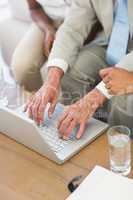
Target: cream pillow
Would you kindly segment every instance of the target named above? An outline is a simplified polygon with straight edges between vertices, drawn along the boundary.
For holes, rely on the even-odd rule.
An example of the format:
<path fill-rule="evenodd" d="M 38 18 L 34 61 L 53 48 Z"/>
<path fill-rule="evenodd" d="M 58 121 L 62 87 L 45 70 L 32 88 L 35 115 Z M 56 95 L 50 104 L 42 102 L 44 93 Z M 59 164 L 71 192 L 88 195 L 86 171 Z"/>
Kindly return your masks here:
<path fill-rule="evenodd" d="M 12 11 L 13 16 L 18 19 L 26 21 L 31 21 L 30 13 L 28 7 L 27 1 L 25 0 L 8 0 L 9 3 Z"/>

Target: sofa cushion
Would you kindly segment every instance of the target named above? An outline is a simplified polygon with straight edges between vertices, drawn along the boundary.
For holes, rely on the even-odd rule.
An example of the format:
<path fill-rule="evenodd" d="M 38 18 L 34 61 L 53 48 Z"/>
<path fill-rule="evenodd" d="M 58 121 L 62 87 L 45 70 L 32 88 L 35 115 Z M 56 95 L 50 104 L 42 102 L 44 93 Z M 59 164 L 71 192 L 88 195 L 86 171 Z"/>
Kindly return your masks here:
<path fill-rule="evenodd" d="M 30 13 L 28 7 L 27 1 L 25 0 L 8 0 L 8 1 L 10 5 L 13 16 L 18 19 L 26 21 L 31 21 Z"/>
<path fill-rule="evenodd" d="M 11 63 L 12 55 L 16 47 L 30 27 L 28 22 L 22 21 L 23 20 L 19 20 L 12 18 L 8 18 L 10 19 L 6 19 L 0 22 L 0 46 L 2 50 L 4 57 L 7 63 L 9 64 Z"/>

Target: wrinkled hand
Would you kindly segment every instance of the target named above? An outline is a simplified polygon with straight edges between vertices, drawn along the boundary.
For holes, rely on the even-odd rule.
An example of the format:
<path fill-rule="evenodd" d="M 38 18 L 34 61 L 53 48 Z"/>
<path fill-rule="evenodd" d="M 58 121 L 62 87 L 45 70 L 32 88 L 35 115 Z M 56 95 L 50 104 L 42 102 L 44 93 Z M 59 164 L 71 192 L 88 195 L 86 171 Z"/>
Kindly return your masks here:
<path fill-rule="evenodd" d="M 49 102 L 50 104 L 50 106 L 48 112 L 49 117 L 51 117 L 55 109 L 55 108 L 59 94 L 60 88 L 60 80 L 61 74 L 58 74 L 58 70 L 59 70 L 58 68 L 56 72 L 56 70 L 49 73 L 48 78 L 44 84 L 41 88 L 31 99 L 27 104 L 25 110 L 25 112 L 28 111 L 29 117 L 36 121 L 38 125 L 39 124 L 42 124 L 44 120 L 44 112 L 46 107 Z"/>
<path fill-rule="evenodd" d="M 45 34 L 44 49 L 45 56 L 47 56 L 48 57 L 50 53 L 53 43 L 55 39 L 55 37 L 56 31 L 54 27 L 50 27 L 52 28 L 48 28 Z"/>
<path fill-rule="evenodd" d="M 80 139 L 84 132 L 86 127 L 86 124 L 88 120 L 95 112 L 100 105 L 104 102 L 105 98 L 100 92 L 95 89 L 83 98 L 74 104 L 68 107 L 61 118 L 60 119 L 58 125 L 58 129 L 61 136 L 64 140 L 68 140 L 74 128 L 78 125 L 79 125 L 79 129 L 76 136 L 77 139 Z"/>
<path fill-rule="evenodd" d="M 110 68 L 104 69 L 100 71 L 100 75 L 103 80 L 104 84 L 105 82 L 106 87 L 108 90 L 109 94 L 114 95 L 122 95 L 126 94 L 133 93 L 133 72 L 130 72 L 124 69 L 120 68 L 112 67 L 114 68 Z"/>

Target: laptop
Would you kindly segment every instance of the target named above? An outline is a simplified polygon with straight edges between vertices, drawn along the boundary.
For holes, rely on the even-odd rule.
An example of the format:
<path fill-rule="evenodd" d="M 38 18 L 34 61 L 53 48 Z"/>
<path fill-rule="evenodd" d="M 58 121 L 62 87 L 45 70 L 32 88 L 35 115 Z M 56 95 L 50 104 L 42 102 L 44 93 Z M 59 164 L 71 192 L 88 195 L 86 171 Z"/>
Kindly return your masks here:
<path fill-rule="evenodd" d="M 86 130 L 83 136 L 79 141 L 75 137 L 77 130 L 78 127 L 74 129 L 69 140 L 65 141 L 59 137 L 59 134 L 57 128 L 57 123 L 59 118 L 62 114 L 65 107 L 62 104 L 58 103 L 55 109 L 55 111 L 51 119 L 48 118 L 48 106 L 44 114 L 44 125 L 41 126 L 37 126 L 35 122 L 29 118 L 28 117 L 26 113 L 24 113 L 22 107 L 16 110 L 12 110 L 4 106 L 0 106 L 0 132 L 4 134 L 18 142 L 46 157 L 55 162 L 59 164 L 62 164 L 73 156 L 91 142 L 99 136 L 108 128 L 108 124 L 102 122 L 92 118 L 88 121 L 87 125 Z"/>

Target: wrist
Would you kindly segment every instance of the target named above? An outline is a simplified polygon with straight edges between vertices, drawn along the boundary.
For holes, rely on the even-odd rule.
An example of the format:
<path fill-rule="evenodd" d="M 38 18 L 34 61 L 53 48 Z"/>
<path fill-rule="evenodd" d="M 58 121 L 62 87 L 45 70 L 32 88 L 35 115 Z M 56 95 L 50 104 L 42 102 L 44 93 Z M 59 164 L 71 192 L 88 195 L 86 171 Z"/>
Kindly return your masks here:
<path fill-rule="evenodd" d="M 91 100 L 92 100 L 92 104 L 95 104 L 96 109 L 102 106 L 103 106 L 104 103 L 107 99 L 99 90 L 95 88 L 95 89 L 92 90 L 88 95 L 88 101 L 90 99 L 90 95 L 92 97 Z"/>
<path fill-rule="evenodd" d="M 50 67 L 49 69 L 47 78 L 48 82 L 56 87 L 56 86 L 60 85 L 61 79 L 64 74 L 63 70 L 57 67 Z"/>

